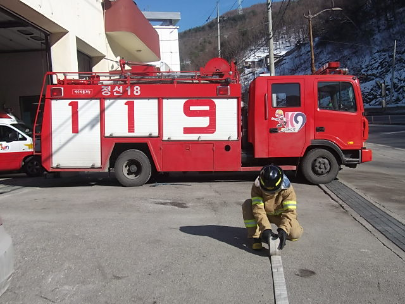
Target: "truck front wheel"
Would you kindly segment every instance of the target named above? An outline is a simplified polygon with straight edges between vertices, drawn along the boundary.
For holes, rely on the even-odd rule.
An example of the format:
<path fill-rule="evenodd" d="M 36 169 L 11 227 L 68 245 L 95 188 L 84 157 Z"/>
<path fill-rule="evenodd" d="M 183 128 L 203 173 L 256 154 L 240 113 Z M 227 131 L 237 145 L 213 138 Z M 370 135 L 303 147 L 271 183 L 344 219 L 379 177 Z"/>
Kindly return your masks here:
<path fill-rule="evenodd" d="M 339 171 L 339 165 L 337 161 L 335 156 L 330 152 L 324 149 L 315 149 L 308 152 L 304 157 L 303 161 L 301 165 L 301 169 L 302 173 L 307 180 L 308 181 L 313 184 L 325 184 L 330 182 L 335 179 Z"/>
<path fill-rule="evenodd" d="M 115 163 L 114 169 L 115 175 L 120 184 L 125 187 L 140 186 L 146 183 L 149 179 L 151 175 L 151 165 L 149 159 L 142 151 L 133 149 L 132 150 L 128 150 L 120 154 Z"/>

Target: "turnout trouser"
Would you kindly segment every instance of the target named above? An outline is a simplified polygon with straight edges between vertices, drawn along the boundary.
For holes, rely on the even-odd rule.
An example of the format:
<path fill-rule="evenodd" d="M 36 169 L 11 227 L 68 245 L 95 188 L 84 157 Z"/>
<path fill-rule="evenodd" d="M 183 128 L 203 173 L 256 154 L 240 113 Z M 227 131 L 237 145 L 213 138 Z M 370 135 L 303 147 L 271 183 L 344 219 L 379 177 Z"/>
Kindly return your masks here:
<path fill-rule="evenodd" d="M 288 239 L 292 240 L 296 240 L 301 236 L 303 232 L 303 227 L 299 224 L 298 220 L 295 219 L 290 222 L 291 226 L 290 231 L 288 235 Z M 243 203 L 242 207 L 243 217 L 244 221 L 251 220 L 255 220 L 252 210 L 252 200 L 248 199 Z M 255 227 L 247 227 L 248 238 L 259 238 L 261 233 L 258 225 Z M 269 219 L 270 223 L 274 224 L 278 227 L 281 222 L 281 215 L 267 215 L 268 219 Z"/>

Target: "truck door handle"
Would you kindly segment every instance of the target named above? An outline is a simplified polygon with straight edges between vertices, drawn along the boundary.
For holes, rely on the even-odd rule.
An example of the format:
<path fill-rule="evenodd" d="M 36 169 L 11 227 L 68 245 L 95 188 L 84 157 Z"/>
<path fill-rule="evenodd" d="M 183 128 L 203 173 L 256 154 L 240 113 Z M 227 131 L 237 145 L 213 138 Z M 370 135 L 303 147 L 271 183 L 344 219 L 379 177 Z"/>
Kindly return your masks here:
<path fill-rule="evenodd" d="M 325 132 L 325 127 L 316 127 L 316 132 Z"/>
<path fill-rule="evenodd" d="M 278 129 L 276 128 L 270 128 L 269 132 L 272 133 L 278 133 Z"/>

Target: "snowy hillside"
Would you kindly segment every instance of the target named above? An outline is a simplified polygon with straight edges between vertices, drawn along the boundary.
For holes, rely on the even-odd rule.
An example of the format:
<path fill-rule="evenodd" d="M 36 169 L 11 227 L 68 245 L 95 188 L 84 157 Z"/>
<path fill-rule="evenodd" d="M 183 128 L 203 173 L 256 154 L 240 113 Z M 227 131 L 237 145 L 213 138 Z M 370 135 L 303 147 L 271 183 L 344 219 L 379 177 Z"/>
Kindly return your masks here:
<path fill-rule="evenodd" d="M 393 25 L 388 24 L 386 20 L 381 18 L 381 20 L 374 20 L 367 23 L 362 29 L 358 29 L 359 35 L 358 44 L 357 41 L 346 43 L 340 43 L 319 39 L 315 40 L 315 60 L 317 68 L 330 61 L 339 61 L 342 67 L 348 68 L 350 74 L 358 76 L 360 80 L 362 88 L 364 102 L 366 106 L 381 106 L 381 90 L 377 82 L 385 82 L 387 90 L 386 95 L 387 105 L 391 106 L 398 105 L 405 106 L 405 23 L 399 22 Z M 276 64 L 276 75 L 310 74 L 310 50 L 309 43 L 302 43 L 294 49 L 295 50 Z M 396 39 L 396 46 L 394 76 L 394 90 L 391 96 L 391 87 L 394 47 L 394 42 Z M 373 29 L 373 33 L 367 41 L 361 37 L 363 29 Z M 397 20 L 405 20 L 405 9 L 397 11 Z"/>

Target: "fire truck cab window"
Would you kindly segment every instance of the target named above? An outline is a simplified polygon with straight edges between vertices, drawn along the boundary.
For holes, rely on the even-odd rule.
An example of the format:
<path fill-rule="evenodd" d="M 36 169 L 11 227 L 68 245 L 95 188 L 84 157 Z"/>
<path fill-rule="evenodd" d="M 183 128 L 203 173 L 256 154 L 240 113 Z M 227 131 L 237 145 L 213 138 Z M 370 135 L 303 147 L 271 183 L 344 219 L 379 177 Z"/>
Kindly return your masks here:
<path fill-rule="evenodd" d="M 301 105 L 300 88 L 300 84 L 296 83 L 286 83 L 288 84 L 283 83 L 283 84 L 271 84 L 272 104 L 273 108 L 288 107 L 300 107 Z"/>
<path fill-rule="evenodd" d="M 354 91 L 351 83 L 347 82 L 318 82 L 318 105 L 319 109 L 324 110 L 328 110 L 350 112 L 356 112 L 356 103 Z"/>

